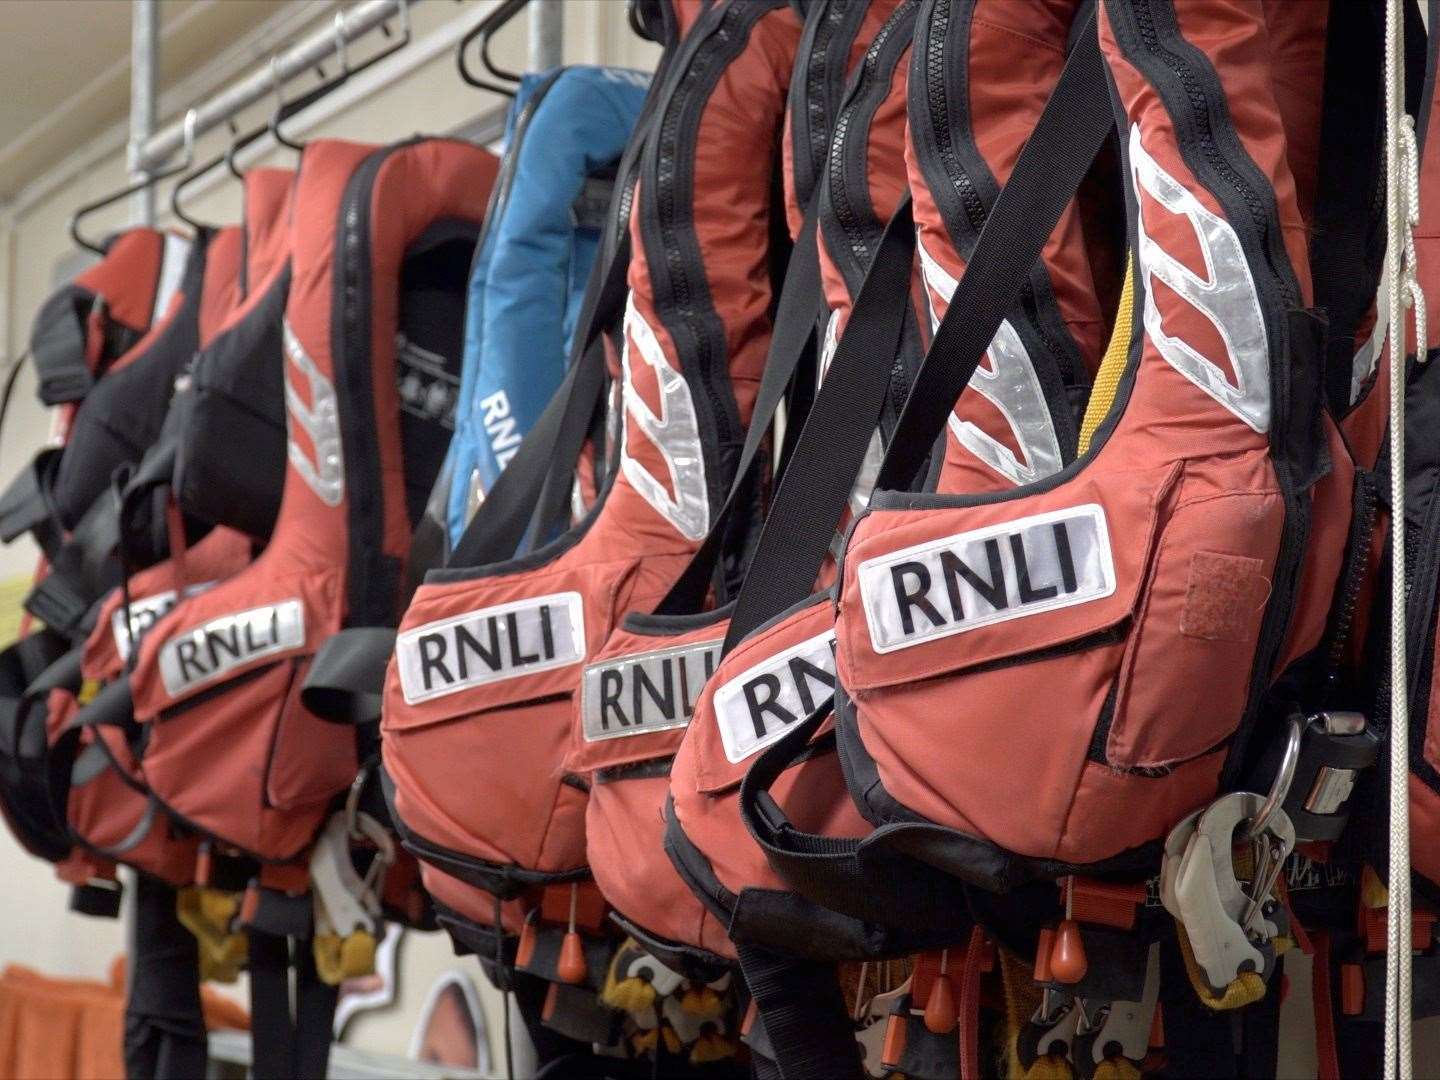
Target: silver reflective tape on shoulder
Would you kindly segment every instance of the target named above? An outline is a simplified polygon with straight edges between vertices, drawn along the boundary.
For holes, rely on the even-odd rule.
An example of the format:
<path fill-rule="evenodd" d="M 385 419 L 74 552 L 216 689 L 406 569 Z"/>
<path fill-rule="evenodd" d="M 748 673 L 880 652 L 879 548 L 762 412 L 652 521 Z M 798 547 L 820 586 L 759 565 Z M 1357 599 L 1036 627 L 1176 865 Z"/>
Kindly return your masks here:
<path fill-rule="evenodd" d="M 1256 287 L 1241 243 L 1232 226 L 1203 205 L 1189 190 L 1160 166 L 1144 147 L 1138 125 L 1131 125 L 1128 152 L 1138 201 L 1142 190 L 1167 211 L 1188 218 L 1206 268 L 1202 278 L 1146 233 L 1144 212 L 1137 214 L 1137 254 L 1143 276 L 1161 281 L 1211 323 L 1222 340 L 1236 381 L 1232 382 L 1223 369 L 1182 338 L 1166 334 L 1152 283 L 1145 281 L 1144 329 L 1161 355 L 1177 371 L 1258 433 L 1268 432 L 1270 421 L 1270 377 L 1267 333 Z"/>
<path fill-rule="evenodd" d="M 473 687 L 563 667 L 583 660 L 586 652 L 583 606 L 579 593 L 573 591 L 541 596 L 481 609 L 405 631 L 397 639 L 395 657 L 405 702 L 414 704 Z"/>
<path fill-rule="evenodd" d="M 290 463 L 322 502 L 331 507 L 339 506 L 344 494 L 344 472 L 337 397 L 333 383 L 323 375 L 286 319 L 283 323 L 284 351 L 291 363 L 284 366 L 284 377 L 287 412 L 287 452 Z M 308 385 L 310 404 L 306 403 L 294 386 L 291 365 L 304 376 Z M 296 426 L 305 431 L 313 448 L 314 460 L 310 459 L 295 438 Z"/>
<path fill-rule="evenodd" d="M 718 639 L 610 659 L 586 667 L 582 682 L 582 734 L 587 743 L 684 727 L 689 723 L 702 687 L 717 666 L 723 641 Z"/>
<path fill-rule="evenodd" d="M 1031 358 L 1013 324 L 1003 319 L 986 353 L 987 362 L 977 367 L 968 385 L 997 409 L 1012 433 L 1024 459 L 973 423 L 951 413 L 947 424 L 956 440 L 986 466 L 1016 485 L 1027 484 L 1057 473 L 1064 465 L 1051 413 Z M 919 243 L 922 270 L 931 302 L 932 331 L 939 324 L 933 297 L 942 296 L 948 302 L 959 282 Z"/>
<path fill-rule="evenodd" d="M 793 724 L 807 716 L 831 697 L 835 684 L 834 633 L 832 629 L 784 650 L 727 680 L 714 694 L 713 707 L 727 759 L 733 764 L 739 762 L 780 739 Z"/>
<path fill-rule="evenodd" d="M 111 629 L 118 654 L 123 661 L 129 661 L 132 641 L 138 643 L 161 618 L 176 606 L 178 596 L 173 589 L 131 600 L 127 608 L 130 616 L 128 630 L 125 617 L 126 607 L 123 603 L 111 613 Z M 184 590 L 186 597 L 197 595 L 211 588 L 217 582 L 212 581 L 189 586 Z"/>
<path fill-rule="evenodd" d="M 998 623 L 1097 600 L 1113 593 L 1116 584 L 1106 516 L 1098 504 L 1083 504 L 944 537 L 862 562 L 858 569 L 858 580 L 873 651 L 886 653 Z"/>
<path fill-rule="evenodd" d="M 687 381 L 668 362 L 653 330 L 636 307 L 631 293 L 624 320 L 625 342 L 622 351 L 624 412 L 627 425 L 631 422 L 656 446 L 667 466 L 671 491 L 628 453 L 628 439 L 622 438 L 621 467 L 623 475 L 635 490 L 687 540 L 701 541 L 709 529 L 709 507 L 704 458 L 697 417 Z M 660 412 L 655 414 L 633 385 L 633 353 L 638 350 L 642 360 L 652 369 L 659 392 Z"/>
<path fill-rule="evenodd" d="M 298 599 L 290 599 L 213 619 L 166 641 L 159 650 L 159 667 L 166 690 L 172 698 L 218 679 L 258 659 L 303 647 L 305 643 L 305 624 L 303 603 Z"/>
<path fill-rule="evenodd" d="M 151 316 L 152 325 L 160 321 L 165 315 L 183 279 L 185 267 L 191 251 L 192 241 L 176 233 L 165 232 L 161 264 Z"/>

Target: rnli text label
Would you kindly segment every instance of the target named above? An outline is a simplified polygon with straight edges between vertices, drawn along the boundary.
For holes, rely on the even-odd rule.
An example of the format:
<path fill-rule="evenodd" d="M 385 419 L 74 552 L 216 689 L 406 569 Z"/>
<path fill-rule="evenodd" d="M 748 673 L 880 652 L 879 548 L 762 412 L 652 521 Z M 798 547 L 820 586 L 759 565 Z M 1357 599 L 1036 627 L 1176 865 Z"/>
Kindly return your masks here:
<path fill-rule="evenodd" d="M 291 599 L 213 619 L 165 642 L 159 652 L 159 667 L 167 691 L 172 697 L 219 679 L 232 671 L 257 659 L 301 647 L 305 644 L 304 612 L 301 600 Z"/>
<path fill-rule="evenodd" d="M 1110 595 L 1116 586 L 1106 518 L 1100 505 L 1086 504 L 957 534 L 862 562 L 857 573 L 873 650 L 886 653 L 993 624 L 1091 601 Z"/>
<path fill-rule="evenodd" d="M 176 606 L 178 595 L 173 589 L 146 597 L 132 599 L 128 605 L 129 625 L 125 624 L 126 605 L 122 605 L 112 612 L 111 628 L 118 654 L 122 660 L 129 660 L 132 642 L 138 643 L 161 618 Z M 213 581 L 190 586 L 185 589 L 185 596 L 193 596 L 205 591 L 214 585 Z"/>
<path fill-rule="evenodd" d="M 702 687 L 718 663 L 722 642 L 715 640 L 617 658 L 592 665 L 585 670 L 582 694 L 584 740 L 592 742 L 687 726 Z"/>
<path fill-rule="evenodd" d="M 834 631 L 830 630 L 780 652 L 725 682 L 714 693 L 714 707 L 727 760 L 737 763 L 780 739 L 793 724 L 812 712 L 831 697 L 835 684 Z"/>
<path fill-rule="evenodd" d="M 489 607 L 406 631 L 397 639 L 396 658 L 404 699 L 413 704 L 476 686 L 566 666 L 584 659 L 585 645 L 582 602 L 578 593 L 565 592 Z"/>

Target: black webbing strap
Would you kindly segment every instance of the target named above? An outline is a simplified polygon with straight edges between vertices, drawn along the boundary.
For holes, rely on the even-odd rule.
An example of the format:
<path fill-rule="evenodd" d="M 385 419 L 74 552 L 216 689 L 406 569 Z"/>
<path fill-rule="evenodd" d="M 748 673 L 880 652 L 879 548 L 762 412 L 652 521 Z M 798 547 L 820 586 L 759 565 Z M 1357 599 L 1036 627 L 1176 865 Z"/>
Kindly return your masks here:
<path fill-rule="evenodd" d="M 775 1063 L 785 1080 L 839 1080 L 863 1077 L 859 1048 L 847 1021 L 848 1007 L 841 993 L 834 966 L 787 955 L 780 955 L 742 941 L 735 942 L 743 976 L 763 1022 L 775 1055 Z"/>
<path fill-rule="evenodd" d="M 1381 213 L 1374 197 L 1380 180 L 1382 114 L 1381 104 L 1384 10 L 1372 4 L 1331 4 L 1328 18 L 1319 160 L 1326 165 L 1318 171 L 1311 259 L 1315 306 L 1325 312 L 1329 326 L 1324 377 L 1330 410 L 1339 417 L 1349 411 L 1355 336 L 1362 317 L 1374 299 L 1383 256 L 1384 230 L 1376 228 Z"/>
<path fill-rule="evenodd" d="M 770 591 L 771 573 L 805 579 L 804 591 L 794 602 L 808 595 L 824 553 L 817 556 L 809 573 L 792 573 L 774 564 L 788 557 L 790 535 L 798 530 L 823 535 L 825 550 L 858 474 L 890 385 L 892 362 L 900 347 L 911 287 L 915 234 L 910 199 L 905 197 L 888 223 L 852 308 L 851 315 L 790 457 L 752 558 L 725 643 L 725 652 L 757 625 L 792 604 L 780 602 Z M 835 514 L 822 522 L 809 507 L 838 501 Z"/>
<path fill-rule="evenodd" d="M 306 676 L 301 695 L 303 707 L 325 720 L 358 725 L 376 723 L 380 720 L 385 672 L 395 643 L 396 630 L 384 627 L 353 627 L 342 630 L 325 641 L 317 652 Z"/>
<path fill-rule="evenodd" d="M 774 871 L 802 896 L 848 917 L 881 926 L 896 927 L 921 938 L 932 928 L 947 925 L 968 909 L 963 885 L 957 878 L 881 843 L 863 852 L 861 839 L 805 832 L 797 828 L 769 792 L 780 776 L 810 753 L 812 737 L 834 710 L 829 699 L 758 756 L 747 770 L 738 793 L 740 815 Z"/>
<path fill-rule="evenodd" d="M 24 601 L 27 610 L 53 628 L 74 638 L 82 637 L 89 632 L 88 616 L 95 604 L 121 581 L 121 565 L 115 556 L 121 539 L 118 524 L 119 490 L 112 487 L 103 492 L 89 507 L 67 541 L 54 552 L 47 574 L 31 591 Z"/>
<path fill-rule="evenodd" d="M 116 727 L 133 734 L 139 728 L 134 718 L 133 698 L 129 678 L 119 678 L 105 685 L 73 715 L 68 724 L 69 728 L 100 727 Z"/>
<path fill-rule="evenodd" d="M 934 440 L 945 428 L 954 405 L 1019 294 L 1052 231 L 1077 192 L 1099 150 L 1115 125 L 1092 12 L 1040 117 L 984 225 L 940 327 L 903 408 L 876 483 L 876 489 L 905 490 L 927 459 Z"/>
<path fill-rule="evenodd" d="M 31 533 L 47 557 L 51 558 L 63 539 L 63 531 L 55 515 L 55 510 L 47 492 L 62 450 L 52 447 L 41 451 L 15 477 L 0 497 L 0 542 L 8 544 L 27 531 Z"/>
<path fill-rule="evenodd" d="M 265 932 L 252 927 L 248 929 L 252 1048 L 251 1075 L 259 1080 L 286 1080 L 297 1077 L 322 1077 L 326 1075 L 338 988 L 322 982 L 316 969 L 311 940 L 294 938 L 294 1011 L 291 1015 L 291 938 Z"/>
<path fill-rule="evenodd" d="M 926 461 L 953 408 L 1024 285 L 1051 232 L 1076 193 L 1101 145 L 1114 125 L 1092 12 L 1038 122 L 987 220 L 903 408 L 876 483 L 876 489 L 907 489 Z M 726 651 L 766 619 L 808 597 L 845 506 L 879 415 L 887 382 L 872 368 L 857 363 L 841 384 L 840 355 L 847 348 L 856 359 L 894 355 L 890 327 L 877 320 L 851 318 L 862 325 L 846 332 L 768 516 L 727 635 Z M 902 313 L 891 310 L 885 320 L 897 327 Z M 880 270 L 878 256 L 866 287 Z"/>
<path fill-rule="evenodd" d="M 291 1051 L 295 1038 L 295 1028 L 291 1012 L 289 976 L 289 943 L 287 938 L 252 929 L 248 931 L 248 968 L 250 988 L 251 1034 L 251 1074 L 258 1080 L 281 1080 L 292 1075 Z"/>
<path fill-rule="evenodd" d="M 629 245 L 628 232 L 621 240 L 597 287 L 588 321 L 579 324 L 585 331 L 577 334 L 570 369 L 560 387 L 491 488 L 451 553 L 449 566 L 478 566 L 511 559 L 528 533 L 533 521 L 549 521 L 542 508 L 555 504 L 557 483 L 568 498 L 574 470 L 590 428 L 590 419 L 603 400 L 606 377 L 603 334 L 623 312 L 627 294 Z"/>
<path fill-rule="evenodd" d="M 1179 942 L 1171 935 L 1162 941 L 1159 1001 L 1163 1012 L 1166 1061 L 1166 1075 L 1186 1080 L 1205 1078 L 1221 1079 L 1237 1077 L 1235 1033 L 1232 1027 L 1233 1013 L 1213 1010 L 1201 1001 L 1191 984 Z"/>
<path fill-rule="evenodd" d="M 725 502 L 715 514 L 705 540 L 654 613 L 664 615 L 687 614 L 701 611 L 723 548 L 736 507 L 749 501 L 743 496 L 752 491 L 752 470 L 771 426 L 797 372 L 806 367 L 802 362 L 815 354 L 818 321 L 825 309 L 818 249 L 818 194 L 809 206 L 787 268 L 776 310 L 769 348 L 745 440 Z M 799 425 L 799 418 L 791 415 L 786 422 Z"/>
<path fill-rule="evenodd" d="M 196 939 L 178 922 L 175 889 L 147 875 L 138 874 L 135 881 L 135 908 L 128 977 L 124 1038 L 125 1071 L 128 1080 L 178 1080 L 207 1075 L 207 1037 L 201 1002 L 198 947 Z"/>

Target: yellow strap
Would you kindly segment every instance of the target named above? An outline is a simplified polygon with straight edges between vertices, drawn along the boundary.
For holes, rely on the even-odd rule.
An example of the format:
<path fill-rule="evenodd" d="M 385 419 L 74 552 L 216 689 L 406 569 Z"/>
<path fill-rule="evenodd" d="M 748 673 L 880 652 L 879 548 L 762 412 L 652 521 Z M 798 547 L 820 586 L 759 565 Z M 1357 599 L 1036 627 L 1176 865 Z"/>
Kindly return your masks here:
<path fill-rule="evenodd" d="M 312 950 L 315 958 L 317 973 L 322 982 L 331 986 L 338 986 L 347 979 L 375 974 L 376 942 L 372 934 L 364 930 L 358 930 L 343 938 L 337 934 L 316 934 L 312 940 Z"/>
<path fill-rule="evenodd" d="M 1094 1080 L 1141 1080 L 1142 1074 L 1140 1069 L 1131 1061 L 1123 1057 L 1112 1057 L 1104 1060 L 1096 1068 L 1094 1075 Z"/>
<path fill-rule="evenodd" d="M 1113 405 L 1126 368 L 1132 334 L 1134 289 L 1132 260 L 1127 257 L 1125 275 L 1112 334 L 1093 383 L 1079 437 L 1078 451 L 1081 456 L 1088 452 L 1093 436 L 1108 415 Z"/>
<path fill-rule="evenodd" d="M 1068 1060 L 1056 1054 L 1047 1054 L 1038 1057 L 1028 1070 L 1023 1073 L 1023 1080 L 1072 1080 L 1074 1073 Z M 1022 1075 L 1012 1071 L 1011 1076 Z M 1096 1075 L 1100 1076 L 1098 1069 Z"/>
<path fill-rule="evenodd" d="M 246 963 L 248 953 L 248 940 L 245 934 L 231 932 L 231 922 L 239 907 L 239 896 L 218 890 L 200 887 L 191 887 L 180 890 L 177 900 L 177 918 L 197 940 L 201 980 L 234 983 Z"/>
<path fill-rule="evenodd" d="M 1266 991 L 1265 981 L 1258 973 L 1251 971 L 1242 972 L 1218 995 L 1211 989 L 1205 976 L 1194 957 L 1192 947 L 1184 927 L 1179 925 L 1179 940 L 1188 976 L 1200 1000 L 1208 1007 L 1219 1012 L 1241 1008 L 1262 999 Z"/>

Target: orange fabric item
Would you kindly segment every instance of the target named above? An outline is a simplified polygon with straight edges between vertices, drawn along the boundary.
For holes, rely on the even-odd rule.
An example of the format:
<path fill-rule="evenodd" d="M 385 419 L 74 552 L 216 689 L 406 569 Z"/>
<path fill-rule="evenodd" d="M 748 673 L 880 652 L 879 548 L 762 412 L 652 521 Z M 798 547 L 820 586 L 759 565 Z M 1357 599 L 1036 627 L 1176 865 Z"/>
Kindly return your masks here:
<path fill-rule="evenodd" d="M 126 961 L 122 955 L 112 963 L 109 981 L 51 977 L 22 965 L 7 965 L 0 973 L 0 1075 L 11 1080 L 52 1080 L 61 1076 L 76 1080 L 107 1080 L 124 1076 L 123 1052 Z M 236 1003 L 210 989 L 201 988 L 206 1029 L 249 1029 L 249 1014 Z"/>

